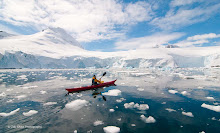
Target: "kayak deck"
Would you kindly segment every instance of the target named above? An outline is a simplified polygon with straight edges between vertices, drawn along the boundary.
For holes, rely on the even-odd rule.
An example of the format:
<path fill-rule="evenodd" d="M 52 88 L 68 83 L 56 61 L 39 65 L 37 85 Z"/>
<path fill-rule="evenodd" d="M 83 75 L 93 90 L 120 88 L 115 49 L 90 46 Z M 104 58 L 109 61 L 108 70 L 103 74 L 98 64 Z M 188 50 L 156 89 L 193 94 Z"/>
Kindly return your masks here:
<path fill-rule="evenodd" d="M 65 89 L 69 92 L 67 93 L 82 91 L 96 88 L 101 88 L 102 87 L 114 85 L 114 84 L 116 80 L 108 82 L 107 82 L 96 85 L 87 86 L 75 88 L 67 88 Z"/>

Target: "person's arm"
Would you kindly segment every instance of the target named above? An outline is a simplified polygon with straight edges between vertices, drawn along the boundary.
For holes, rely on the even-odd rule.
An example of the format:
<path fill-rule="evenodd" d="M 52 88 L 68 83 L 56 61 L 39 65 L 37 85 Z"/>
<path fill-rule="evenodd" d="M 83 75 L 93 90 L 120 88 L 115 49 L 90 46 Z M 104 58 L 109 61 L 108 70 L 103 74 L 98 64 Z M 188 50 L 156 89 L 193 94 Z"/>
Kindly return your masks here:
<path fill-rule="evenodd" d="M 95 78 L 95 82 L 101 83 L 101 81 L 96 79 Z"/>

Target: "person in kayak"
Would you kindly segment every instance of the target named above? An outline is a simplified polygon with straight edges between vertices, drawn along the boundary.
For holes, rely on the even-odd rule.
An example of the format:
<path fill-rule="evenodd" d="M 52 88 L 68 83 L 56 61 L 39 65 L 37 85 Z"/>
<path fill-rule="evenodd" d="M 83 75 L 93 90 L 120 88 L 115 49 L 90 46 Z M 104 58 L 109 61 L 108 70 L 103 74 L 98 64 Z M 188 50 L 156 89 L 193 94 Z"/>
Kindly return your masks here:
<path fill-rule="evenodd" d="M 92 81 L 92 85 L 97 85 L 101 83 L 101 81 L 96 79 L 96 75 L 93 75 Z"/>

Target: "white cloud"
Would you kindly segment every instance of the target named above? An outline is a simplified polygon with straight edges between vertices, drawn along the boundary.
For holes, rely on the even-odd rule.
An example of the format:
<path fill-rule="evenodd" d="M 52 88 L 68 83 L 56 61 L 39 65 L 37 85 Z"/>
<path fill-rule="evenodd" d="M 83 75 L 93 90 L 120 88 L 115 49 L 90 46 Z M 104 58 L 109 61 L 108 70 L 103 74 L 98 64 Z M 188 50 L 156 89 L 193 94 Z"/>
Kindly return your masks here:
<path fill-rule="evenodd" d="M 117 42 L 115 45 L 116 45 L 116 49 L 127 49 L 125 50 L 133 49 L 137 49 L 150 48 L 158 46 L 156 45 L 161 45 L 169 43 L 169 42 L 177 39 L 183 36 L 185 34 L 181 33 L 156 33 L 150 36 L 148 36 L 137 38 L 127 39 L 129 40 Z"/>
<path fill-rule="evenodd" d="M 205 0 L 173 0 L 172 2 L 171 0 L 170 6 L 174 7 L 177 6 L 182 6 L 191 4 L 197 2 L 202 2 Z"/>
<path fill-rule="evenodd" d="M 136 2 L 125 4 L 117 0 L 82 0 L 84 1 L 78 0 L 71 1 L 67 0 L 46 0 L 42 1 L 28 0 L 14 0 L 12 1 L 8 0 L 4 0 L 0 9 L 0 19 L 3 21 L 8 22 L 14 25 L 23 26 L 30 26 L 40 30 L 46 27 L 60 27 L 71 33 L 79 41 L 90 42 L 88 41 L 103 39 L 111 39 L 117 37 L 123 36 L 124 34 L 125 27 L 139 22 L 148 21 L 152 19 L 153 13 L 151 9 L 151 5 L 145 2 Z"/>
<path fill-rule="evenodd" d="M 202 40 L 207 39 L 220 38 L 220 34 L 217 34 L 217 35 L 214 33 L 208 33 L 210 34 L 197 35 L 190 37 L 187 38 L 187 40 Z"/>
<path fill-rule="evenodd" d="M 210 33 L 208 34 L 195 35 L 190 37 L 189 37 L 185 40 L 183 40 L 173 44 L 174 45 L 181 47 L 191 47 L 196 45 L 200 45 L 211 42 L 208 40 L 216 38 L 220 38 L 220 34 Z"/>
<path fill-rule="evenodd" d="M 208 19 L 212 16 L 219 12 L 220 8 L 220 4 L 215 4 L 213 5 L 208 5 L 204 7 L 200 6 L 192 7 L 185 8 L 187 7 L 182 7 L 182 6 L 178 8 L 173 7 L 169 7 L 171 8 L 166 14 L 164 17 L 158 17 L 153 19 L 150 23 L 151 24 L 156 26 L 163 30 L 170 30 L 175 31 L 175 30 L 185 26 L 191 25 L 200 22 L 202 22 Z M 179 4 L 174 4 L 175 5 L 182 5 L 187 4 L 187 2 L 188 1 L 188 4 L 190 4 L 193 2 L 187 0 L 187 1 L 183 2 L 181 0 Z M 173 6 L 172 1 L 171 4 Z"/>
<path fill-rule="evenodd" d="M 142 121 L 144 121 L 146 123 L 155 123 L 156 121 L 152 116 L 146 117 L 143 115 L 140 116 L 140 117 Z"/>

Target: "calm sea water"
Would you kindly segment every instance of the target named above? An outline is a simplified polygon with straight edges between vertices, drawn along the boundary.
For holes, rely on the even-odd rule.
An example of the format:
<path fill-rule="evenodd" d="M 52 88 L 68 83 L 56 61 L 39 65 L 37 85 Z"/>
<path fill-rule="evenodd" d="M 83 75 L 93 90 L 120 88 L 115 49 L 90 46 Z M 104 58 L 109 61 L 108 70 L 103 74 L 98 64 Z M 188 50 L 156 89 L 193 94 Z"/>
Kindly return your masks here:
<path fill-rule="evenodd" d="M 203 103 L 217 107 L 220 107 L 220 69 L 208 69 L 200 68 L 198 69 L 177 69 L 173 70 L 155 69 L 100 69 L 96 70 L 90 69 L 46 70 L 39 69 L 39 70 L 28 69 L 14 70 L 0 70 L 0 114 L 3 113 L 0 117 L 0 132 L 80 132 L 104 132 L 103 128 L 109 126 L 119 127 L 122 133 L 136 132 L 141 133 L 152 132 L 159 133 L 163 132 L 172 133 L 198 133 L 203 131 L 209 133 L 216 133 L 220 132 L 220 112 L 201 107 Z M 105 81 L 111 81 L 117 79 L 116 86 L 86 91 L 75 93 L 65 96 L 66 92 L 65 88 L 69 88 L 90 85 L 92 76 L 95 74 L 100 78 L 103 72 L 107 72 L 106 76 L 101 79 Z M 76 101 L 70 108 L 67 105 L 73 101 Z M 36 113 L 31 114 L 29 110 L 35 110 Z M 147 104 L 149 108 L 140 108 Z M 24 114 L 29 112 L 29 116 Z M 151 116 L 153 120 L 148 117 Z M 20 109 L 17 111 L 13 110 Z"/>

